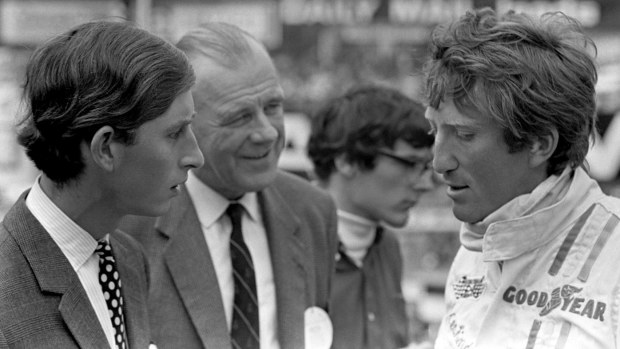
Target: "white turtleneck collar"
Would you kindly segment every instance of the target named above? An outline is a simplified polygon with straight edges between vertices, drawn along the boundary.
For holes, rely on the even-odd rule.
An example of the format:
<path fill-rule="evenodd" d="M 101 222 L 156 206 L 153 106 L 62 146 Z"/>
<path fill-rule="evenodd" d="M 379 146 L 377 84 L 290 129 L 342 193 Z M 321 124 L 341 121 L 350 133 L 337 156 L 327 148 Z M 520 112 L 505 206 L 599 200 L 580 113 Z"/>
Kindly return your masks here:
<path fill-rule="evenodd" d="M 351 260 L 359 267 L 363 264 L 363 260 L 366 255 L 369 248 L 375 240 L 376 236 L 376 231 L 378 226 L 377 222 L 372 221 L 360 216 L 340 210 L 337 211 L 338 219 L 338 234 L 344 251 Z"/>

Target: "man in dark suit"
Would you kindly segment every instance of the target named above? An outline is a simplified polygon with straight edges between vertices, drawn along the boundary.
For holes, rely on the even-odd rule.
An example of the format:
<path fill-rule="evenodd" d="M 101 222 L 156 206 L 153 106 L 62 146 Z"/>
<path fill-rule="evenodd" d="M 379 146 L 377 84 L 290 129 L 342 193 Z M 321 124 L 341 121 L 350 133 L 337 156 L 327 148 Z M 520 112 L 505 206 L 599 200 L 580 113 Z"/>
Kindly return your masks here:
<path fill-rule="evenodd" d="M 190 168 L 201 166 L 203 159 L 190 126 L 194 113 L 193 99 L 189 91 L 196 79 L 186 56 L 172 45 L 145 31 L 119 22 L 92 22 L 75 27 L 45 43 L 33 53 L 26 70 L 25 89 L 27 112 L 19 131 L 19 141 L 41 173 L 31 188 L 23 194 L 5 216 L 0 229 L 0 348 L 146 348 L 150 341 L 146 296 L 148 291 L 146 259 L 138 243 L 122 231 L 112 235 L 123 216 L 128 214 L 161 215 L 169 209 L 172 198 L 178 194 Z"/>
<path fill-rule="evenodd" d="M 144 232 L 140 237 L 151 262 L 151 288 L 150 297 L 151 324 L 158 348 L 259 348 L 303 348 L 305 344 L 331 336 L 331 324 L 326 313 L 337 240 L 335 206 L 328 195 L 300 178 L 277 170 L 277 162 L 284 145 L 283 92 L 271 59 L 262 44 L 239 28 L 221 23 L 208 23 L 186 34 L 177 45 L 190 59 L 197 73 L 197 85 L 193 92 L 197 114 L 194 128 L 206 165 L 191 173 L 184 191 L 166 215 L 156 220 L 140 219 L 127 222 L 129 229 Z M 241 233 L 254 271 L 240 278 L 236 260 L 235 222 L 228 208 L 231 202 L 241 204 Z M 253 300 L 251 316 L 243 311 L 249 304 L 240 305 L 238 292 L 251 290 Z M 239 327 L 249 329 L 251 340 L 238 338 Z M 237 318 L 248 320 L 238 325 Z"/>

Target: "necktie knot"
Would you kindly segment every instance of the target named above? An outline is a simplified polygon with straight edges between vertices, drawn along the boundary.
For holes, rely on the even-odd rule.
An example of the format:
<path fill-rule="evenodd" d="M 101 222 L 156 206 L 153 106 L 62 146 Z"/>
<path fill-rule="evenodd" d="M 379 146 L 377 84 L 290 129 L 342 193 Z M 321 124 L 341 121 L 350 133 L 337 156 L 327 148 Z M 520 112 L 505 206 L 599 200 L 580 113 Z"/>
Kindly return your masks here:
<path fill-rule="evenodd" d="M 109 259 L 113 260 L 113 256 L 111 247 L 108 241 L 104 239 L 98 240 L 98 244 L 95 250 L 95 252 L 100 258 Z"/>
<path fill-rule="evenodd" d="M 244 209 L 242 205 L 238 203 L 234 202 L 229 204 L 227 208 L 226 213 L 230 218 L 233 225 L 235 225 L 240 224 Z"/>

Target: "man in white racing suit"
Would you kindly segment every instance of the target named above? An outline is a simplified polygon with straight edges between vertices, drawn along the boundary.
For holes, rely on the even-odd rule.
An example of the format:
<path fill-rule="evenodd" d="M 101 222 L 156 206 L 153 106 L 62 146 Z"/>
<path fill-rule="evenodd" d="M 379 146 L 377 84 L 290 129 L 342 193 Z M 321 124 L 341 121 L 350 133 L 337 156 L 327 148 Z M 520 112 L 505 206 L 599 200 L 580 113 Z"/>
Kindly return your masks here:
<path fill-rule="evenodd" d="M 620 348 L 619 330 L 620 294 L 620 200 L 606 195 L 588 174 L 584 160 L 595 125 L 595 89 L 597 74 L 591 49 L 594 45 L 575 20 L 560 13 L 549 14 L 536 18 L 510 12 L 500 16 L 489 8 L 469 12 L 448 26 L 439 26 L 432 35 L 432 55 L 425 67 L 425 97 L 428 104 L 426 114 L 435 135 L 433 166 L 445 181 L 455 216 L 463 222 L 460 233 L 461 247 L 451 267 L 446 286 L 447 310 L 439 330 L 435 348 L 524 348 L 552 348 L 579 349 Z"/>

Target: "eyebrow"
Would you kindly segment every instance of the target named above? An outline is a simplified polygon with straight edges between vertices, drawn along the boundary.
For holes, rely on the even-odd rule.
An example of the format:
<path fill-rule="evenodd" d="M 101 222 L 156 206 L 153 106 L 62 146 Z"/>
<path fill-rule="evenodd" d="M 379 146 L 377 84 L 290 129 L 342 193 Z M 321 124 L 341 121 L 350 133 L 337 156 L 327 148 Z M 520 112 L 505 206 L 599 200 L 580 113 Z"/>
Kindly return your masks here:
<path fill-rule="evenodd" d="M 173 130 L 191 124 L 194 119 L 196 115 L 196 114 L 195 110 L 189 117 L 178 121 L 174 123 L 167 128 L 167 130 Z"/>

